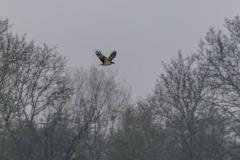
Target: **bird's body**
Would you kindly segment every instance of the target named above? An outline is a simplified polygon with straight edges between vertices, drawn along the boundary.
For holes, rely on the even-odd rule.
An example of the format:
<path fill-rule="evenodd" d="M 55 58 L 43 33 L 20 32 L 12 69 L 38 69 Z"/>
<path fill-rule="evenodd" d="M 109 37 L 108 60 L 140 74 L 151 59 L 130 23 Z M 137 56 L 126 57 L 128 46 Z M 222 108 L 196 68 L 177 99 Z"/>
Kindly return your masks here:
<path fill-rule="evenodd" d="M 99 64 L 103 66 L 108 66 L 112 64 L 114 64 L 114 62 L 107 61 L 102 64 Z"/>
<path fill-rule="evenodd" d="M 95 52 L 98 57 L 102 62 L 103 63 L 99 65 L 106 66 L 108 66 L 112 64 L 116 64 L 115 63 L 111 61 L 116 57 L 116 51 L 113 51 L 109 57 L 107 58 L 103 55 L 102 55 L 100 51 L 96 50 L 98 51 L 95 51 Z"/>

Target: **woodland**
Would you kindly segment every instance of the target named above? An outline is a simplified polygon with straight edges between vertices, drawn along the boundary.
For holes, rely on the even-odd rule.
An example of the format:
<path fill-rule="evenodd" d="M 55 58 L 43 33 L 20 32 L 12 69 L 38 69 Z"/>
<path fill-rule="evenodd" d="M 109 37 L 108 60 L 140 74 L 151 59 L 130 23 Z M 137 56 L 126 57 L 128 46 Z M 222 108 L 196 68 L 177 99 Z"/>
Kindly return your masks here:
<path fill-rule="evenodd" d="M 210 27 L 204 39 L 200 40 L 197 51 L 184 57 L 180 51 L 169 63 L 163 63 L 164 71 L 157 79 L 155 86 L 151 94 L 136 101 L 132 100 L 130 88 L 125 81 L 117 76 L 117 72 L 110 70 L 106 71 L 93 66 L 87 69 L 79 68 L 71 69 L 67 67 L 66 59 L 57 52 L 56 47 L 50 47 L 46 45 L 39 46 L 33 41 L 27 41 L 24 36 L 15 35 L 10 31 L 11 27 L 8 19 L 0 20 L 0 160 L 7 160 L 235 160 L 240 159 L 240 32 L 240 18 L 237 16 L 232 19 L 225 19 L 224 31 Z"/>

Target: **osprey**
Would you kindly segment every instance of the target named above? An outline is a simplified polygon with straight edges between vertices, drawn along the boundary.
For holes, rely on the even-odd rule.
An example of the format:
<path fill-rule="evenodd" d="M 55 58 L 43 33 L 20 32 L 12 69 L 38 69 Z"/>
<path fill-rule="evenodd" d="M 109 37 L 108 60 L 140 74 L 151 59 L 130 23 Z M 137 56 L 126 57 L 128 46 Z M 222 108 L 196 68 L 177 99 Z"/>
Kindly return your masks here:
<path fill-rule="evenodd" d="M 96 51 L 95 52 L 98 57 L 102 62 L 103 63 L 99 65 L 105 66 L 112 65 L 110 64 L 115 64 L 115 63 L 111 61 L 116 57 L 116 51 L 113 51 L 109 57 L 107 59 L 104 55 L 100 54 L 102 53 L 98 50 Z"/>

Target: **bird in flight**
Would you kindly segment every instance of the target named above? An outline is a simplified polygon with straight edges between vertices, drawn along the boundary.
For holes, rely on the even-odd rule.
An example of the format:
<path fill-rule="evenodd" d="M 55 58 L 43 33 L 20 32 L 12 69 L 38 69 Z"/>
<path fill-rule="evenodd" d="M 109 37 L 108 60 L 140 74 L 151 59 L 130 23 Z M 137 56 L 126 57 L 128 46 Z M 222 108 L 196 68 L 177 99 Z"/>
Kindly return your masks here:
<path fill-rule="evenodd" d="M 99 50 L 96 50 L 95 52 L 98 57 L 102 62 L 103 63 L 99 65 L 106 66 L 113 64 L 115 64 L 115 63 L 111 61 L 116 57 L 117 52 L 115 51 L 112 52 L 108 58 L 107 59 L 104 55 L 103 56 Z"/>

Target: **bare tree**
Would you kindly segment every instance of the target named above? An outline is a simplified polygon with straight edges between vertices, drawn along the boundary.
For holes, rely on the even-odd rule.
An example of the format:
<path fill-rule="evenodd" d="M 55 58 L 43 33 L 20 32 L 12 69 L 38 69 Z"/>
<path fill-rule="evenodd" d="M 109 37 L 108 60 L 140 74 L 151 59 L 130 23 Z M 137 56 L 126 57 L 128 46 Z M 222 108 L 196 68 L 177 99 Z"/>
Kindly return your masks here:
<path fill-rule="evenodd" d="M 150 100 L 151 105 L 156 107 L 156 113 L 165 119 L 164 124 L 175 143 L 174 147 L 178 153 L 178 159 L 187 159 L 191 160 L 196 159 L 208 159 L 206 158 L 224 159 L 227 155 L 227 146 L 225 149 L 224 147 L 229 139 L 225 137 L 227 135 L 226 128 L 229 121 L 222 116 L 220 111 L 214 108 L 211 103 L 208 103 L 202 99 L 210 94 L 211 96 L 211 89 L 209 88 L 207 76 L 209 75 L 208 70 L 201 66 L 197 66 L 196 59 L 197 55 L 191 55 L 184 59 L 180 52 L 177 59 L 172 60 L 170 64 L 164 64 L 166 73 L 161 75 L 157 82 L 153 95 Z M 214 143 L 214 150 L 210 151 L 213 146 Z M 225 152 L 221 151 L 224 148 Z M 212 134 L 211 138 L 208 137 Z M 203 144 L 203 140 L 206 142 Z M 173 157 L 169 159 L 175 158 Z"/>
<path fill-rule="evenodd" d="M 63 73 L 65 65 L 65 58 L 61 57 L 56 51 L 56 47 L 50 49 L 46 44 L 42 47 L 35 45 L 33 41 L 27 43 L 24 36 L 18 39 L 18 35 L 14 35 L 3 27 L 0 37 L 0 76 L 1 74 L 0 83 L 0 111 L 4 136 L 3 141 L 3 145 L 8 144 L 12 145 L 13 148 L 7 146 L 6 150 L 2 152 L 2 155 L 9 155 L 5 152 L 11 151 L 11 154 L 17 156 L 21 159 L 37 159 L 41 159 L 41 148 L 44 146 L 39 134 L 37 132 L 36 125 L 39 121 L 40 113 L 47 108 L 53 106 L 57 103 L 62 102 L 69 97 L 70 91 L 65 84 L 65 77 Z M 7 26 L 8 21 L 4 21 L 3 25 Z M 9 142 L 5 142 L 6 136 Z M 13 146 L 12 143 L 16 143 Z"/>
<path fill-rule="evenodd" d="M 65 144 L 63 144 L 65 149 L 65 159 L 70 159 L 74 157 L 80 159 L 104 159 L 103 153 L 107 146 L 108 139 L 117 127 L 116 124 L 117 124 L 120 112 L 129 104 L 130 96 L 130 90 L 126 86 L 125 82 L 121 79 L 117 80 L 117 74 L 111 71 L 107 71 L 100 70 L 93 66 L 89 70 L 77 69 L 72 69 L 67 71 L 67 76 L 70 81 L 70 88 L 74 88 L 73 93 L 69 103 L 66 105 L 67 113 L 69 114 L 68 119 L 65 123 L 66 131 L 64 131 L 68 136 L 67 140 Z M 58 133 L 60 134 L 60 130 Z"/>
<path fill-rule="evenodd" d="M 232 119 L 234 121 L 238 123 L 240 122 L 240 114 L 239 110 L 240 102 L 240 72 L 239 68 L 240 56 L 240 21 L 239 16 L 237 16 L 231 20 L 226 18 L 224 27 L 225 26 L 228 32 L 225 35 L 220 29 L 216 30 L 212 27 L 210 28 L 205 41 L 200 41 L 199 48 L 199 65 L 203 66 L 208 70 L 210 74 L 208 78 L 211 82 L 211 88 L 215 93 L 214 98 L 210 99 L 209 98 L 209 102 L 213 103 L 222 109 L 224 113 L 227 113 Z M 232 126 L 232 128 L 236 134 L 240 134 L 239 128 Z"/>

